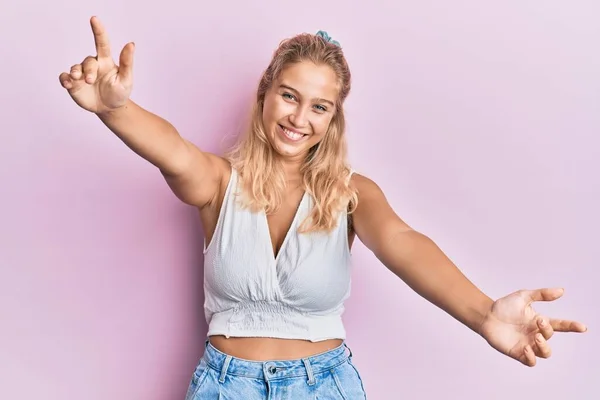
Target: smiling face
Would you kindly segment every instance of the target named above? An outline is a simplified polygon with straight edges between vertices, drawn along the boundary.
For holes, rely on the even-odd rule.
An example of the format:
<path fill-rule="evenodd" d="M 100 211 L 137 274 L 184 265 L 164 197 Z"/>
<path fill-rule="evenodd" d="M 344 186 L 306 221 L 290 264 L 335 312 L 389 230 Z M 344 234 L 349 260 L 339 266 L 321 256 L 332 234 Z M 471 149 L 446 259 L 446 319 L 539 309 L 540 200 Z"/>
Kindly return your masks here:
<path fill-rule="evenodd" d="M 302 160 L 307 156 L 309 149 L 319 143 L 327 132 L 331 121 L 335 113 L 335 106 L 339 92 L 338 79 L 333 69 L 326 65 L 316 65 L 312 62 L 305 61 L 298 63 L 292 64 L 282 70 L 279 76 L 265 94 L 263 113 L 263 123 L 267 137 L 275 151 L 287 160 Z"/>

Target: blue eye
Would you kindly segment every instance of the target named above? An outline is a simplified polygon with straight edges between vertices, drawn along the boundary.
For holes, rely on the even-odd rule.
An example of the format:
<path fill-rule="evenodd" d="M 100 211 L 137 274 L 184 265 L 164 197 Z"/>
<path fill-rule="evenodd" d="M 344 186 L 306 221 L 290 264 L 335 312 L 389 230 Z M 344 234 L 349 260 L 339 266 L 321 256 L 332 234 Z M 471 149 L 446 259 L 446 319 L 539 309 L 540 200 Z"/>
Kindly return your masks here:
<path fill-rule="evenodd" d="M 320 111 L 325 112 L 327 111 L 326 107 L 325 107 L 321 105 L 317 105 L 314 107 L 317 107 Z"/>
<path fill-rule="evenodd" d="M 293 94 L 287 93 L 283 93 L 282 97 L 287 98 L 293 100 L 295 100 L 295 96 L 291 95 Z"/>

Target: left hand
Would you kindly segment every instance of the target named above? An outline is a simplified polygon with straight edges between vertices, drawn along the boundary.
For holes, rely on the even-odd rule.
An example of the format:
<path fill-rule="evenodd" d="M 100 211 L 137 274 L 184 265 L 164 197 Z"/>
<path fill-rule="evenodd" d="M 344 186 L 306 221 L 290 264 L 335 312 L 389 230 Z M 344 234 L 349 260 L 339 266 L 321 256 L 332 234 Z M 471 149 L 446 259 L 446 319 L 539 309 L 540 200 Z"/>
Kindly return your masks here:
<path fill-rule="evenodd" d="M 530 367 L 535 366 L 537 357 L 548 358 L 552 353 L 547 341 L 555 332 L 587 332 L 586 326 L 579 322 L 549 318 L 536 313 L 531 305 L 535 301 L 552 301 L 560 298 L 565 290 L 557 288 L 551 289 L 547 288 L 534 290 L 520 290 L 495 301 L 481 324 L 480 333 L 493 348 L 506 355 Z"/>

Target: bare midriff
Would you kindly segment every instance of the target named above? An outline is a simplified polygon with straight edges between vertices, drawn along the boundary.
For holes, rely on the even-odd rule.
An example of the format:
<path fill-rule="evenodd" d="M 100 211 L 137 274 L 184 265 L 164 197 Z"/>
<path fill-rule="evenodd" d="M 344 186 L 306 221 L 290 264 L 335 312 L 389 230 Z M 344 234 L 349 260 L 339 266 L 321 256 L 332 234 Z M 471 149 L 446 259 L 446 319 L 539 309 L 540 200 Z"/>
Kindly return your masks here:
<path fill-rule="evenodd" d="M 230 338 L 224 336 L 216 335 L 209 338 L 210 343 L 217 349 L 222 352 L 237 358 L 254 361 L 290 360 L 303 358 L 329 351 L 338 347 L 344 342 L 340 339 L 333 339 L 316 342 L 304 340 L 290 339 L 242 337 Z"/>

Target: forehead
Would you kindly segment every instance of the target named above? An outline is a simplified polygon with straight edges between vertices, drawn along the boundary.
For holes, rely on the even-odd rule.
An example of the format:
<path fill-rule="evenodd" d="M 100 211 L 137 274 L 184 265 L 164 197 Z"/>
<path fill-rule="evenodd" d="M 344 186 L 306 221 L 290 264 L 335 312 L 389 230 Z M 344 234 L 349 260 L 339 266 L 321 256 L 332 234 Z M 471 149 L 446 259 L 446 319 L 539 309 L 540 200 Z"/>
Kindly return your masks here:
<path fill-rule="evenodd" d="M 277 86 L 283 85 L 291 87 L 299 92 L 303 97 L 312 98 L 323 98 L 332 101 L 336 99 L 339 90 L 338 79 L 333 69 L 326 65 L 317 65 L 311 62 L 303 62 L 292 64 L 283 69 L 277 81 Z"/>

